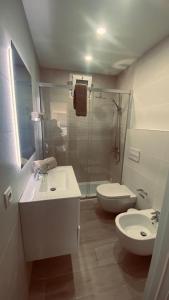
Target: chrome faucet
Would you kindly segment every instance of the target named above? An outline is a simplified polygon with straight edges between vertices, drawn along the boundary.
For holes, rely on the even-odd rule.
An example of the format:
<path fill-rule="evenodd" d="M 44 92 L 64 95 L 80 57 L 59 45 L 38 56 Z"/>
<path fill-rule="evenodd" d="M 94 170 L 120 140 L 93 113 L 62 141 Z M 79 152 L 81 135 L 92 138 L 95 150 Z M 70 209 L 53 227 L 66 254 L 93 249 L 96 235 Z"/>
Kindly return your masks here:
<path fill-rule="evenodd" d="M 39 168 L 37 168 L 34 173 L 34 176 L 35 180 L 39 181 L 38 180 L 40 179 L 40 175 L 47 174 L 47 171 L 43 171 Z"/>
<path fill-rule="evenodd" d="M 160 216 L 160 211 L 157 210 L 151 213 L 152 215 L 151 220 L 158 222 L 159 222 Z"/>

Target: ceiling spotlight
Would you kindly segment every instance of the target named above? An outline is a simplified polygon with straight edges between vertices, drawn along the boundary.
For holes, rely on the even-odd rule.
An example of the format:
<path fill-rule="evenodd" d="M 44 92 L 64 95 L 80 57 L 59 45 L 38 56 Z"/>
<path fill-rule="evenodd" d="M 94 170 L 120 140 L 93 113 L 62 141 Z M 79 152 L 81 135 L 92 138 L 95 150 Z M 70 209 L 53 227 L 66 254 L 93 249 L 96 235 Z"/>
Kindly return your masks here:
<path fill-rule="evenodd" d="M 85 58 L 86 61 L 89 62 L 93 60 L 91 59 L 93 59 L 91 55 L 86 55 Z"/>
<path fill-rule="evenodd" d="M 106 32 L 106 28 L 102 27 L 100 27 L 97 29 L 97 33 L 99 36 L 103 36 Z"/>

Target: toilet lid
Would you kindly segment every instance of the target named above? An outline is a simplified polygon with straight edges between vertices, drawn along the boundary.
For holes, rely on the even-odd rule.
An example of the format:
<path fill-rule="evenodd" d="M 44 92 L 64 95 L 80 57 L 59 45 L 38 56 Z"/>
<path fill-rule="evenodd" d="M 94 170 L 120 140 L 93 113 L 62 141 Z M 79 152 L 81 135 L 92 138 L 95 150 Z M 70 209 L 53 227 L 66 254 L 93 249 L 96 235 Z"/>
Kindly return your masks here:
<path fill-rule="evenodd" d="M 126 197 L 130 197 L 131 195 L 130 191 L 125 185 L 121 185 L 117 183 L 108 183 L 100 185 L 97 188 L 97 192 L 101 195 L 105 197 L 110 198 L 117 197 L 115 198 Z"/>

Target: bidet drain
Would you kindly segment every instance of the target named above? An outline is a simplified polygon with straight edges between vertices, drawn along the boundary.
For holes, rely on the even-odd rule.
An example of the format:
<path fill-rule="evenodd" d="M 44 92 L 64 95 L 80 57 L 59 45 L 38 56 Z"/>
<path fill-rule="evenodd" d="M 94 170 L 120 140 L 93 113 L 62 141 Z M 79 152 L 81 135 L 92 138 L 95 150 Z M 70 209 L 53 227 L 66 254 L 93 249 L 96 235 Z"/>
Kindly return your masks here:
<path fill-rule="evenodd" d="M 57 188 L 53 187 L 49 189 L 52 191 L 55 191 L 56 189 Z"/>
<path fill-rule="evenodd" d="M 140 232 L 141 236 L 147 236 L 147 233 L 143 231 Z"/>

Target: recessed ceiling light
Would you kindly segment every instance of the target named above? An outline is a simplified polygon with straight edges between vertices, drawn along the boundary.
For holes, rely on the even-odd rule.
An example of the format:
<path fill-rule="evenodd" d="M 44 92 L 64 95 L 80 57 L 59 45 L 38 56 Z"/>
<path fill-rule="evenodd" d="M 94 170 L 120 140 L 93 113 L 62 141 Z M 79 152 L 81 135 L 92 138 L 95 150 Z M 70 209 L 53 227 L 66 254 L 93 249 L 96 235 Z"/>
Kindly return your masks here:
<path fill-rule="evenodd" d="M 88 62 L 92 61 L 93 57 L 90 55 L 86 55 L 85 58 L 86 61 Z"/>
<path fill-rule="evenodd" d="M 106 32 L 106 28 L 104 27 L 100 27 L 97 29 L 97 33 L 99 36 L 103 36 Z"/>

